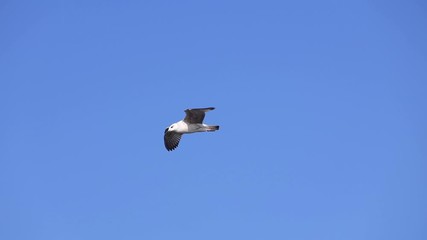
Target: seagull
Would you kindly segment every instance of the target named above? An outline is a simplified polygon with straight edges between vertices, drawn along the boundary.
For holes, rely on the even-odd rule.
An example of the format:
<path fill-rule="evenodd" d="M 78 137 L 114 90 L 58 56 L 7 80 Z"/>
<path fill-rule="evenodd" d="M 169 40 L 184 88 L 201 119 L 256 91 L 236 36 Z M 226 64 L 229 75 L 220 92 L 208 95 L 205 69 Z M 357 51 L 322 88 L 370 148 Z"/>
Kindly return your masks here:
<path fill-rule="evenodd" d="M 204 108 L 186 109 L 185 111 L 186 115 L 184 119 L 171 125 L 165 129 L 164 136 L 164 143 L 167 150 L 171 151 L 178 147 L 181 138 L 183 134 L 186 134 L 198 132 L 211 132 L 219 130 L 219 126 L 212 126 L 203 124 L 204 117 L 206 112 L 216 109 L 213 107 L 208 108 Z"/>

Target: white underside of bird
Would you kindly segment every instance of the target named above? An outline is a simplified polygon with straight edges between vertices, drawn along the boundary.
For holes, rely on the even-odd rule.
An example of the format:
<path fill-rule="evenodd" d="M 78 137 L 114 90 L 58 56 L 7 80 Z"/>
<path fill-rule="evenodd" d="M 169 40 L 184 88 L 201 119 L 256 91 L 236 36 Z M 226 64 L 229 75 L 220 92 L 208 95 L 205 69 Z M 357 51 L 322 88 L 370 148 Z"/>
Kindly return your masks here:
<path fill-rule="evenodd" d="M 214 127 L 216 126 L 211 126 L 204 124 L 191 124 L 185 123 L 182 119 L 181 121 L 174 123 L 175 127 L 174 131 L 178 133 L 186 134 L 200 132 L 213 131 L 217 130 Z"/>

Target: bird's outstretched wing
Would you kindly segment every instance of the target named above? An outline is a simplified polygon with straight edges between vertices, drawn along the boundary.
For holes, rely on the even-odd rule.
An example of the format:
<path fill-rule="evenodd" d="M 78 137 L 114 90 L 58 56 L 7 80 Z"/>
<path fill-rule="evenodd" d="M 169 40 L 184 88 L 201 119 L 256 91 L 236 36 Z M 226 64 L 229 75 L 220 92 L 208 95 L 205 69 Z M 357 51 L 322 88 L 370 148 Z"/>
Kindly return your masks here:
<path fill-rule="evenodd" d="M 208 108 L 203 108 L 189 109 L 185 110 L 186 116 L 184 119 L 184 122 L 188 123 L 188 124 L 201 123 L 203 122 L 205 115 L 206 112 L 216 109 L 214 107 L 210 107 Z"/>
<path fill-rule="evenodd" d="M 165 132 L 164 139 L 164 143 L 167 150 L 170 151 L 174 150 L 177 146 L 178 147 L 182 134 L 178 133 L 171 131 L 173 132 Z"/>

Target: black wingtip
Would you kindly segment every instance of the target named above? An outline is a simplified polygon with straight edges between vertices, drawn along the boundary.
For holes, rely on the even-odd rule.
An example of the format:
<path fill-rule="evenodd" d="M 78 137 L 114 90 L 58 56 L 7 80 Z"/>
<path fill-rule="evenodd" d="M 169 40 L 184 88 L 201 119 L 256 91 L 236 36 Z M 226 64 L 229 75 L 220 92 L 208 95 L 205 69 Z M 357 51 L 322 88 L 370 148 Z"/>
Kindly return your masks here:
<path fill-rule="evenodd" d="M 210 111 L 215 109 L 215 107 L 208 107 L 206 108 L 189 108 L 185 110 L 185 112 L 193 110 L 199 110 Z"/>
<path fill-rule="evenodd" d="M 175 150 L 177 148 L 175 147 L 170 147 L 166 146 L 166 148 L 168 152 L 171 151 Z"/>

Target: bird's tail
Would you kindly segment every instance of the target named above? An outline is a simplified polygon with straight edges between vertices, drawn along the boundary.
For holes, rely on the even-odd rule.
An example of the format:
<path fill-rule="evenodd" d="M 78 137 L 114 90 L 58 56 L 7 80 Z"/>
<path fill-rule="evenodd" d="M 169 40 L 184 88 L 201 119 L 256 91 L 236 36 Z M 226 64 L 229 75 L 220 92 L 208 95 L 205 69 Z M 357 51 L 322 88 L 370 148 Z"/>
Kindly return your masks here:
<path fill-rule="evenodd" d="M 219 130 L 219 126 L 218 125 L 216 126 L 208 126 L 207 131 L 214 131 Z"/>

